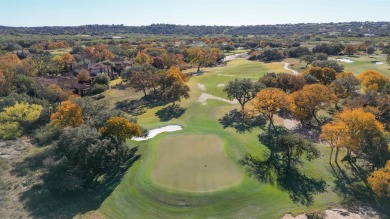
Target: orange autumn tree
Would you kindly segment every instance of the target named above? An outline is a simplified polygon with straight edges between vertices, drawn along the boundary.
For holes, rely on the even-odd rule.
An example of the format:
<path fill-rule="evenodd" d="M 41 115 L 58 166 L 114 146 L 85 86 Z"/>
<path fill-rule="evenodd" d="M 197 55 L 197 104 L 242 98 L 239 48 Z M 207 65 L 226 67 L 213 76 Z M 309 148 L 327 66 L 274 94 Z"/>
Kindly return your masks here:
<path fill-rule="evenodd" d="M 178 67 L 172 66 L 174 67 L 169 68 L 166 73 L 168 77 L 173 77 L 171 78 L 175 81 L 173 82 L 180 82 L 178 83 L 183 84 L 188 81 L 187 77 L 184 75 Z"/>
<path fill-rule="evenodd" d="M 61 54 L 60 58 L 64 63 L 66 67 L 66 68 L 71 64 L 73 63 L 74 59 L 73 55 L 70 54 L 70 53 L 66 53 L 62 55 Z"/>
<path fill-rule="evenodd" d="M 368 183 L 376 195 L 380 197 L 385 197 L 390 198 L 390 160 L 388 160 L 384 168 L 379 169 L 373 172 L 368 178 Z"/>
<path fill-rule="evenodd" d="M 277 88 L 268 88 L 262 90 L 256 94 L 255 98 L 253 100 L 252 104 L 255 113 L 259 113 L 263 115 L 269 121 L 268 132 L 269 134 L 272 126 L 273 127 L 274 127 L 273 118 L 274 114 L 276 114 L 278 110 L 282 109 L 286 109 L 289 107 L 288 96 L 285 92 Z"/>
<path fill-rule="evenodd" d="M 82 82 L 82 83 L 86 82 L 90 82 L 92 79 L 89 73 L 86 69 L 83 68 L 83 70 L 82 68 L 77 76 L 78 82 Z"/>
<path fill-rule="evenodd" d="M 322 140 L 326 141 L 331 149 L 331 151 L 329 159 L 329 163 L 331 163 L 332 156 L 334 148 L 336 148 L 335 161 L 336 164 L 337 162 L 339 150 L 342 146 L 343 135 L 344 137 L 346 133 L 342 133 L 346 130 L 346 124 L 342 122 L 333 122 L 335 123 L 330 123 L 323 126 L 322 127 L 320 137 Z"/>
<path fill-rule="evenodd" d="M 293 93 L 289 96 L 291 104 L 291 110 L 294 116 L 301 121 L 306 121 L 310 122 L 313 117 L 319 125 L 321 123 L 317 116 L 318 111 L 322 109 L 326 109 L 331 103 L 335 102 L 337 98 L 330 88 L 320 84 L 313 84 L 311 85 L 306 85 L 300 90 Z"/>
<path fill-rule="evenodd" d="M 56 112 L 51 115 L 51 125 L 59 125 L 63 127 L 77 127 L 83 124 L 84 122 L 82 111 L 81 107 L 77 104 L 69 101 L 63 101 L 59 107 L 58 107 Z"/>
<path fill-rule="evenodd" d="M 326 125 L 322 126 L 322 129 L 320 137 L 324 140 L 328 142 L 332 149 L 336 146 L 336 153 L 335 162 L 337 162 L 338 149 L 342 147 L 347 149 L 347 156 L 350 157 L 352 152 L 356 154 L 364 150 L 364 148 L 367 144 L 380 145 L 381 137 L 384 133 L 384 125 L 375 119 L 374 114 L 367 112 L 361 108 L 357 108 L 355 109 L 345 109 L 340 113 L 335 116 L 335 121 Z"/>
<path fill-rule="evenodd" d="M 110 60 L 110 61 L 114 59 L 114 55 L 109 49 L 106 45 L 100 44 L 99 44 L 92 47 L 86 47 L 84 50 L 84 52 L 88 57 L 93 59 L 98 62 L 106 60 Z"/>
<path fill-rule="evenodd" d="M 359 74 L 357 78 L 361 81 L 361 85 L 363 86 L 366 91 L 379 91 L 383 89 L 386 84 L 390 83 L 390 79 L 387 77 L 381 74 L 380 72 L 372 70 L 367 70 Z"/>
<path fill-rule="evenodd" d="M 106 126 L 100 128 L 100 130 L 99 130 L 103 135 L 108 136 L 113 136 L 117 138 L 119 140 L 123 142 L 127 139 L 129 139 L 135 136 L 140 136 L 142 135 L 142 131 L 141 127 L 137 124 L 129 122 L 126 118 L 120 117 L 112 117 L 107 121 Z"/>

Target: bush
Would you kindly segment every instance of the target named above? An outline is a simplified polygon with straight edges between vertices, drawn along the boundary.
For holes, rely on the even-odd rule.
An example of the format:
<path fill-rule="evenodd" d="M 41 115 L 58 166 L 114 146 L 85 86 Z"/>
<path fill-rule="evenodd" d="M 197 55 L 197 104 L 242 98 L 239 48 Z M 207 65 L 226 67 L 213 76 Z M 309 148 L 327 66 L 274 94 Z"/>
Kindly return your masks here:
<path fill-rule="evenodd" d="M 98 84 L 107 86 L 108 88 L 110 79 L 109 76 L 106 74 L 98 74 L 95 78 L 93 82 L 94 84 Z"/>
<path fill-rule="evenodd" d="M 48 124 L 48 125 L 45 126 L 35 131 L 34 139 L 41 145 L 49 144 L 50 143 L 58 139 L 62 132 L 60 127 L 58 126 L 52 126 Z"/>
<path fill-rule="evenodd" d="M 8 140 L 17 138 L 17 137 L 21 136 L 22 132 L 18 123 L 16 122 L 7 122 L 3 123 L 0 123 L 0 139 Z"/>
<path fill-rule="evenodd" d="M 104 92 L 107 88 L 107 86 L 100 84 L 94 84 L 92 87 L 92 93 L 94 94 L 98 94 Z"/>

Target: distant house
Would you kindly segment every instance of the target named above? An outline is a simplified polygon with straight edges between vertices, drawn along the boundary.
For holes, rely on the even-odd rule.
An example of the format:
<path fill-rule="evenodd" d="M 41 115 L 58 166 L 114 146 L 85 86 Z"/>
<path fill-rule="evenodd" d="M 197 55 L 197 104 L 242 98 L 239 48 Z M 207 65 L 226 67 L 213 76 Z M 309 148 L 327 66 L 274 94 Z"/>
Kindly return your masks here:
<path fill-rule="evenodd" d="M 22 49 L 23 50 L 15 50 L 12 52 L 20 58 L 20 59 L 24 59 L 30 57 L 31 55 L 29 51 L 30 50 L 26 50 Z"/>
<path fill-rule="evenodd" d="M 79 83 L 77 77 L 74 76 L 73 73 L 69 73 L 65 74 L 60 77 L 53 77 L 49 76 L 43 77 L 37 77 L 36 79 L 42 86 L 47 87 L 51 84 L 55 84 L 59 86 L 63 91 L 69 90 L 78 95 L 83 96 L 91 94 L 91 84 L 89 83 Z"/>

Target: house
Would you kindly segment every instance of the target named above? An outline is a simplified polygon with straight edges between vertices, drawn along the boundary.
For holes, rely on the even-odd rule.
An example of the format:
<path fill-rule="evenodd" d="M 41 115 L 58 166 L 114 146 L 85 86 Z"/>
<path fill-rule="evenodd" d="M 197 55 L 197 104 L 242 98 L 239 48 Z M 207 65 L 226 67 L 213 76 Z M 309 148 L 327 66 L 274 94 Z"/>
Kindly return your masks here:
<path fill-rule="evenodd" d="M 30 50 L 26 50 L 22 49 L 23 50 L 14 50 L 13 53 L 19 57 L 17 58 L 24 59 L 30 57 L 31 55 L 29 51 Z"/>

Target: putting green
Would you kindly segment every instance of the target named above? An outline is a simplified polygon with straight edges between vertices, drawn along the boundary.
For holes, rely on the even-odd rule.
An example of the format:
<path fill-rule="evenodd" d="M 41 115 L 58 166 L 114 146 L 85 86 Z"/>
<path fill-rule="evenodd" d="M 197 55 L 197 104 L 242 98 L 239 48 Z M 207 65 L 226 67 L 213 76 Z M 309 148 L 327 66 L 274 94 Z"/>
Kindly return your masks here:
<path fill-rule="evenodd" d="M 152 173 L 151 177 L 154 182 L 160 185 L 177 190 L 193 192 L 208 192 L 225 189 L 239 184 L 242 180 L 242 174 L 238 168 L 225 154 L 223 145 L 224 143 L 220 137 L 212 135 L 171 135 L 161 140 L 158 145 L 157 152 L 157 158 Z"/>

